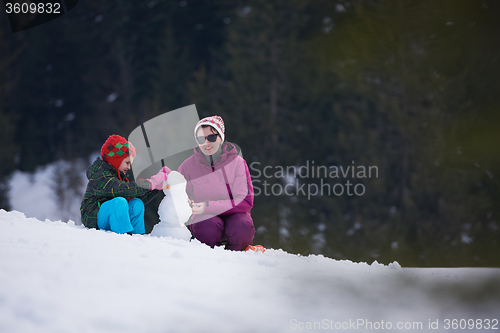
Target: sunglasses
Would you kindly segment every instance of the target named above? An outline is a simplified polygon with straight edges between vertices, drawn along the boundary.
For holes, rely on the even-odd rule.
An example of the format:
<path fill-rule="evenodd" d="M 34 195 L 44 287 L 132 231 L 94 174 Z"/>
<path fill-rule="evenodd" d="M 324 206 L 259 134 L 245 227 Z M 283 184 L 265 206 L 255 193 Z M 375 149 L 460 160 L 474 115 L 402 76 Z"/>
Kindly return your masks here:
<path fill-rule="evenodd" d="M 200 136 L 196 137 L 196 141 L 200 144 L 203 144 L 207 139 L 210 142 L 215 142 L 217 139 L 218 134 L 211 134 L 207 136 Z"/>

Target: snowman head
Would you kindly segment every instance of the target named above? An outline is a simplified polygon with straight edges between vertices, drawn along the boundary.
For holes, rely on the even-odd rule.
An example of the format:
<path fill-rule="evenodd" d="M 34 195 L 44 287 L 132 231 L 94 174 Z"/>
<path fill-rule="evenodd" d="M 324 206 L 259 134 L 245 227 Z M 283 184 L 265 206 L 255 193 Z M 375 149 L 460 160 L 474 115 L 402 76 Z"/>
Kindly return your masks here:
<path fill-rule="evenodd" d="M 172 190 L 176 191 L 180 191 L 178 190 L 181 189 L 185 191 L 186 185 L 186 181 L 183 175 L 180 173 L 176 171 L 171 171 L 169 174 L 166 182 L 164 182 L 164 185 L 168 185 L 167 189 L 164 190 L 165 195 L 166 194 Z"/>

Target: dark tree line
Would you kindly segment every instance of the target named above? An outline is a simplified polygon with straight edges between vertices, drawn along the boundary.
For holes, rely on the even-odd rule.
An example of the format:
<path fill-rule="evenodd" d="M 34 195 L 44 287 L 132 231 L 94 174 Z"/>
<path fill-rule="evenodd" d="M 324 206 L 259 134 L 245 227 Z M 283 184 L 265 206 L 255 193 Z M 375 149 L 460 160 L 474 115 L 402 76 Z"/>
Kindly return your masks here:
<path fill-rule="evenodd" d="M 257 195 L 253 214 L 257 228 L 256 243 L 297 253 L 320 253 L 338 259 L 389 262 L 395 260 L 406 266 L 499 266 L 499 160 L 497 148 L 500 98 L 498 93 L 500 6 L 496 1 L 340 1 L 321 0 L 263 1 L 196 0 L 172 1 L 85 1 L 60 19 L 30 30 L 11 35 L 5 17 L 0 16 L 0 129 L 4 150 L 0 173 L 3 182 L 14 169 L 27 171 L 60 158 L 73 159 L 94 153 L 111 132 L 126 136 L 139 124 L 165 112 L 195 103 L 201 117 L 219 113 L 226 121 L 227 139 L 241 146 L 244 158 L 258 168 L 311 165 L 331 167 L 377 166 L 378 177 L 364 178 L 298 177 L 292 180 L 304 185 L 363 184 L 364 195 Z M 283 177 L 255 178 L 257 188 L 265 180 L 278 188 L 287 184 Z M 157 220 L 156 209 L 149 209 L 149 225 Z M 4 194 L 0 206 L 9 207 Z"/>

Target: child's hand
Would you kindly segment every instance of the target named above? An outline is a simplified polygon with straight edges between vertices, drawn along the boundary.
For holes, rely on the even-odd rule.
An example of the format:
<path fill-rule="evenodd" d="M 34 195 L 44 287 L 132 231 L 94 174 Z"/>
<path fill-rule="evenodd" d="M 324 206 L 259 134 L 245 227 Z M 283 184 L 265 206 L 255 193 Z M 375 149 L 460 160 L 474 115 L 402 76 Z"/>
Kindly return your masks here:
<path fill-rule="evenodd" d="M 171 169 L 166 166 L 165 166 L 161 168 L 160 171 L 161 172 L 165 173 L 167 175 L 168 177 L 168 175 L 171 171 Z"/>
<path fill-rule="evenodd" d="M 161 190 L 163 187 L 163 182 L 168 179 L 166 178 L 168 177 L 167 173 L 164 172 L 163 169 L 166 168 L 169 170 L 171 170 L 166 167 L 164 167 L 155 175 L 148 179 L 147 180 L 150 184 L 150 190 L 156 189 Z"/>
<path fill-rule="evenodd" d="M 205 203 L 203 202 L 199 203 L 192 203 L 192 213 L 195 214 L 203 214 L 205 209 Z"/>

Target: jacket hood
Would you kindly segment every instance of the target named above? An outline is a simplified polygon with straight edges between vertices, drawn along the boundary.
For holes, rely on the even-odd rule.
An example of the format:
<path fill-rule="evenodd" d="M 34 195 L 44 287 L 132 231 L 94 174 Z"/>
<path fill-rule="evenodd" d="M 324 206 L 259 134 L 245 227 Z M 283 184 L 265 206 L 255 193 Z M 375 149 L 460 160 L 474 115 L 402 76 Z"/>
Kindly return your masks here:
<path fill-rule="evenodd" d="M 112 166 L 108 163 L 104 161 L 99 157 L 94 161 L 94 163 L 87 168 L 86 175 L 89 180 L 93 177 L 93 175 L 99 172 L 104 172 L 105 170 L 109 170 L 114 173 L 118 174 L 119 171 L 117 170 Z M 121 173 L 122 178 L 124 178 L 126 174 Z"/>
<path fill-rule="evenodd" d="M 219 157 L 214 160 L 214 165 L 224 164 L 229 162 L 233 160 L 239 153 L 236 147 L 231 143 L 226 141 L 219 147 L 222 151 Z M 205 156 L 205 154 L 201 151 L 199 147 L 194 147 L 194 154 L 197 158 L 199 162 L 210 167 L 210 163 Z"/>

